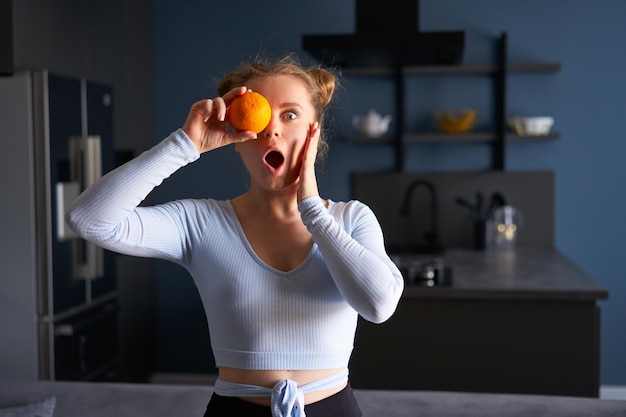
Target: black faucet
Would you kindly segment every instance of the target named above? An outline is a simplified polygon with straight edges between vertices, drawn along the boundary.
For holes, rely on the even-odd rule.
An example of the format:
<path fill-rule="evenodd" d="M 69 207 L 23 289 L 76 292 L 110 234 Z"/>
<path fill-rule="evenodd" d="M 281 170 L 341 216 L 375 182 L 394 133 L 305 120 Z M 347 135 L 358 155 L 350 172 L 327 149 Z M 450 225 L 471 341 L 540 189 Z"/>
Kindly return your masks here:
<path fill-rule="evenodd" d="M 423 235 L 428 245 L 428 250 L 436 251 L 440 249 L 438 231 L 437 204 L 437 194 L 434 185 L 428 180 L 419 179 L 412 182 L 407 189 L 402 206 L 399 213 L 404 216 L 409 216 L 411 198 L 414 191 L 421 186 L 425 187 L 429 191 L 430 197 L 431 230 Z"/>

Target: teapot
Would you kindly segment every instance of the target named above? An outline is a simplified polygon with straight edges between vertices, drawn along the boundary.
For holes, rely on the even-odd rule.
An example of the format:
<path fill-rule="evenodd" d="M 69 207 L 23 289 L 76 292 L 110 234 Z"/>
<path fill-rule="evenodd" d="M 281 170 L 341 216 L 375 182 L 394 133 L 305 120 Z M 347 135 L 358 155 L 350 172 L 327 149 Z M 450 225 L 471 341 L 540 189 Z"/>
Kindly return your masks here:
<path fill-rule="evenodd" d="M 364 134 L 371 137 L 378 137 L 384 134 L 388 131 L 389 126 L 392 116 L 388 115 L 383 117 L 375 109 L 370 109 L 366 116 L 354 115 L 352 119 L 352 123 L 355 128 Z"/>

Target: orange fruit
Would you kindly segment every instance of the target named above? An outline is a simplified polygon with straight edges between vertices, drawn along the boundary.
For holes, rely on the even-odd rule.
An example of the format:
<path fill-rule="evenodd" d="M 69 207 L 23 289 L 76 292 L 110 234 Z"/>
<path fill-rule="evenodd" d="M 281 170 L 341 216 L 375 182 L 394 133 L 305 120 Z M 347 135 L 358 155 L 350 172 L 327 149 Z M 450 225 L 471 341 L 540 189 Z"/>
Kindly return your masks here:
<path fill-rule="evenodd" d="M 266 128 L 269 123 L 271 116 L 271 108 L 267 99 L 262 95 L 253 91 L 249 91 L 235 98 L 231 103 L 228 112 L 228 120 L 232 127 L 239 131 L 252 131 L 258 134 Z"/>

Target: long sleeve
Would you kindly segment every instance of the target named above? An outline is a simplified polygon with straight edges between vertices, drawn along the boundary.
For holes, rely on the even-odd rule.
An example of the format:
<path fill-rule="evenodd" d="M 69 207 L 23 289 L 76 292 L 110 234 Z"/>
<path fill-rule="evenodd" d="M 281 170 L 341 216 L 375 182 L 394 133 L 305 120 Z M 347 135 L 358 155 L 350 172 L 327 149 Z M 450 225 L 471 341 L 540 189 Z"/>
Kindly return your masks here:
<path fill-rule="evenodd" d="M 396 308 L 404 287 L 403 277 L 396 266 L 386 253 L 381 228 L 374 214 L 366 205 L 354 202 L 354 206 L 350 211 L 351 233 L 346 232 L 327 210 L 320 197 L 315 196 L 307 198 L 300 202 L 299 207 L 303 221 L 311 233 L 323 256 L 334 281 L 339 290 L 350 305 L 366 320 L 376 323 L 384 322 L 392 315 Z"/>
<path fill-rule="evenodd" d="M 66 222 L 80 236 L 107 249 L 126 254 L 138 256 L 150 256 L 179 261 L 183 258 L 185 244 L 184 221 L 180 215 L 181 205 L 175 202 L 153 207 L 138 207 L 151 191 L 180 168 L 198 159 L 200 155 L 181 129 L 180 128 L 158 144 L 131 161 L 107 174 L 94 183 L 77 198 L 66 214 Z"/>

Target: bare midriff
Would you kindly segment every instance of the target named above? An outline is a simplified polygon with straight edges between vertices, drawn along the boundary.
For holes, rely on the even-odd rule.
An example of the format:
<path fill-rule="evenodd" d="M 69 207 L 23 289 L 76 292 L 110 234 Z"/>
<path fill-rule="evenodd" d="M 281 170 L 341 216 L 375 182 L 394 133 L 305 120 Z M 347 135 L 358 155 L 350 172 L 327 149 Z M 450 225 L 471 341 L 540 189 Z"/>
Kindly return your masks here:
<path fill-rule="evenodd" d="M 287 379 L 295 381 L 299 387 L 300 386 L 328 377 L 342 371 L 345 368 L 341 368 L 318 370 L 253 370 L 225 367 L 219 367 L 219 378 L 224 381 L 242 384 L 261 386 L 271 388 L 279 381 Z M 342 390 L 348 384 L 341 384 L 341 385 L 330 389 L 311 392 L 304 394 L 305 405 L 319 401 L 335 394 Z M 253 403 L 270 406 L 270 397 L 239 397 L 242 399 Z"/>

